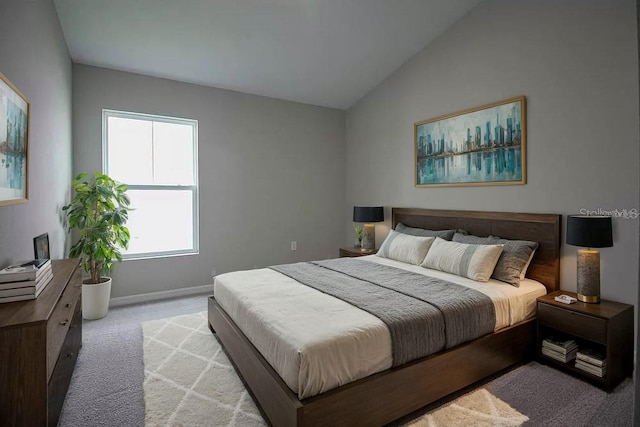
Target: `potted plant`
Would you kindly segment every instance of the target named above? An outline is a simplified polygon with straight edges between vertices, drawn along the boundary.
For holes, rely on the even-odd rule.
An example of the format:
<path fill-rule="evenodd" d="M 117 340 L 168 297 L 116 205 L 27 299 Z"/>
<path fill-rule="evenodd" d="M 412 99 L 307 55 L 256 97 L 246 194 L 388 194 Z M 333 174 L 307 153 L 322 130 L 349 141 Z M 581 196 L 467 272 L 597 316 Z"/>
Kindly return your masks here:
<path fill-rule="evenodd" d="M 111 289 L 111 278 L 107 276 L 112 268 L 114 260 L 122 261 L 120 249 L 127 248 L 130 238 L 129 230 L 125 225 L 127 221 L 130 201 L 126 193 L 127 186 L 114 180 L 98 171 L 93 176 L 82 172 L 71 182 L 76 194 L 69 204 L 63 207 L 67 218 L 69 231 L 78 229 L 78 241 L 70 248 L 69 257 L 80 258 L 83 269 L 91 276 L 83 280 L 82 299 L 83 318 L 88 319 L 99 319 L 107 315 Z"/>
<path fill-rule="evenodd" d="M 357 238 L 356 248 L 361 248 L 362 246 L 362 241 L 364 236 L 364 232 L 363 227 L 358 225 L 354 225 L 354 230 L 356 234 Z"/>

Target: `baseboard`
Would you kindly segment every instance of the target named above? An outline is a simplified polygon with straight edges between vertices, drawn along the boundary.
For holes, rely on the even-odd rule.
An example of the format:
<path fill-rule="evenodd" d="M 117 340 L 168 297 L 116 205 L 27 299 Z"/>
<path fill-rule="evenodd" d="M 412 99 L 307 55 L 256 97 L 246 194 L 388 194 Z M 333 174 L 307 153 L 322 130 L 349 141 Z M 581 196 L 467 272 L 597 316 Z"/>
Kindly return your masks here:
<path fill-rule="evenodd" d="M 110 300 L 109 306 L 112 307 L 146 302 L 164 299 L 207 293 L 213 293 L 213 284 L 203 285 L 171 290 L 154 292 L 129 296 L 112 298 Z"/>

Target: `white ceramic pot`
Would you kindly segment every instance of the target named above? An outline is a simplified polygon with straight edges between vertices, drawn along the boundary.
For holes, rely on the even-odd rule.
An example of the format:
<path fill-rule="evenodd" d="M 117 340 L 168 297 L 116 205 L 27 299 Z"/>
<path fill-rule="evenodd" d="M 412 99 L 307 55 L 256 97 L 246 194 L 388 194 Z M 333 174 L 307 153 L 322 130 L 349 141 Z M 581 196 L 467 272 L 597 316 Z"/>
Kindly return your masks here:
<path fill-rule="evenodd" d="M 102 282 L 98 284 L 85 284 L 83 280 L 82 291 L 82 314 L 84 319 L 91 320 L 99 319 L 105 317 L 107 314 L 109 305 L 112 279 L 108 277 L 101 277 Z"/>

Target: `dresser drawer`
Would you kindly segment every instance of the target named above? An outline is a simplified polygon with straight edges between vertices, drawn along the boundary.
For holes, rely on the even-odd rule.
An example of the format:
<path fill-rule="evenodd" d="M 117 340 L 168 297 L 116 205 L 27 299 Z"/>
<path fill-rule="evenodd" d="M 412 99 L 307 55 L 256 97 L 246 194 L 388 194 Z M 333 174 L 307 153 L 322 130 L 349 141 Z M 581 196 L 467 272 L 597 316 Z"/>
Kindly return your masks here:
<path fill-rule="evenodd" d="M 81 272 L 79 259 L 51 260 L 52 279 L 36 299 L 0 305 L 0 426 L 55 426 L 57 422 L 77 357 L 82 338 L 81 303 Z M 69 321 L 66 325 L 59 325 L 65 318 Z"/>
<path fill-rule="evenodd" d="M 575 312 L 568 309 L 559 308 L 545 303 L 539 303 L 537 306 L 537 319 L 539 323 L 578 337 L 605 344 L 606 342 L 606 330 L 607 320 Z"/>
<path fill-rule="evenodd" d="M 81 312 L 81 304 L 77 302 L 72 320 L 54 369 L 48 384 L 48 426 L 57 426 L 59 417 L 71 379 L 80 348 L 82 343 Z"/>
<path fill-rule="evenodd" d="M 69 281 L 57 303 L 47 323 L 47 379 L 50 379 L 64 341 L 70 326 L 81 292 L 81 288 L 74 285 L 80 283 L 80 271 L 76 271 L 73 278 Z"/>

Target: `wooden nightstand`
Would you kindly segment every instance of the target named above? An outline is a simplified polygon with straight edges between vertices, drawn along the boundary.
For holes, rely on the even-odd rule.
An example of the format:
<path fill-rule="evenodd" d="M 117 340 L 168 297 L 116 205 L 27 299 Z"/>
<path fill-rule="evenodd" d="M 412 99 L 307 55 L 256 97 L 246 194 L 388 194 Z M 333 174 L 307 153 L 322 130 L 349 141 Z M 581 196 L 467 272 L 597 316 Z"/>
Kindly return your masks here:
<path fill-rule="evenodd" d="M 340 248 L 339 251 L 339 256 L 342 257 L 358 257 L 362 256 L 371 255 L 377 253 L 377 250 L 365 250 L 358 248 Z"/>
<path fill-rule="evenodd" d="M 567 291 L 557 291 L 537 299 L 537 352 L 539 360 L 571 373 L 578 375 L 607 390 L 611 390 L 627 376 L 631 376 L 633 368 L 634 318 L 633 306 L 626 304 L 603 300 L 598 304 L 589 304 L 578 301 L 572 304 L 565 304 L 554 300 L 555 296 L 563 294 L 569 295 L 575 298 L 577 294 Z M 579 349 L 590 348 L 600 351 L 606 356 L 606 374 L 601 378 L 584 371 L 575 367 L 575 359 L 565 363 L 555 360 L 541 353 L 542 339 L 559 332 L 576 341 Z"/>

